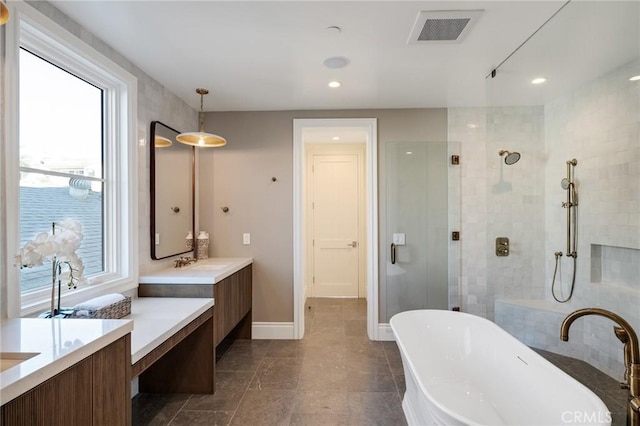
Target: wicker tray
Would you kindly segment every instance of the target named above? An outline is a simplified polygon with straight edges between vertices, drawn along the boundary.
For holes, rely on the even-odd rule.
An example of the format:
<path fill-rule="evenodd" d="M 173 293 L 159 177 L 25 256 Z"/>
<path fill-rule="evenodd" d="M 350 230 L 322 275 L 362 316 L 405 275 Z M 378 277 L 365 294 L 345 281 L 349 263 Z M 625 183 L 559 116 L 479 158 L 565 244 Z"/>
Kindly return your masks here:
<path fill-rule="evenodd" d="M 95 310 L 74 310 L 72 317 L 75 318 L 84 318 L 107 319 L 118 319 L 126 316 L 131 313 L 131 297 L 125 295 L 125 299 L 105 307 Z"/>

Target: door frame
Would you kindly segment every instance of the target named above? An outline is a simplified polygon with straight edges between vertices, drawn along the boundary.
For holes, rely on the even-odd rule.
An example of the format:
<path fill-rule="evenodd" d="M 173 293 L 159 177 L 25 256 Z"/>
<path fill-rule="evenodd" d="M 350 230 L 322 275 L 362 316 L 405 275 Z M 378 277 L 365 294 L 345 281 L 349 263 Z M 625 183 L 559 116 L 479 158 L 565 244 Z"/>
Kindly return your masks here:
<path fill-rule="evenodd" d="M 366 259 L 367 281 L 367 331 L 369 339 L 378 341 L 378 228 L 377 133 L 377 118 L 362 118 L 346 119 L 293 119 L 293 289 L 294 339 L 303 339 L 305 329 L 304 320 L 305 293 L 304 284 L 304 260 L 306 256 L 304 241 L 305 232 L 304 209 L 304 200 L 303 196 L 306 158 L 303 134 L 305 128 L 325 128 L 342 127 L 359 128 L 366 133 L 367 137 L 365 142 L 366 232 L 367 238 Z"/>

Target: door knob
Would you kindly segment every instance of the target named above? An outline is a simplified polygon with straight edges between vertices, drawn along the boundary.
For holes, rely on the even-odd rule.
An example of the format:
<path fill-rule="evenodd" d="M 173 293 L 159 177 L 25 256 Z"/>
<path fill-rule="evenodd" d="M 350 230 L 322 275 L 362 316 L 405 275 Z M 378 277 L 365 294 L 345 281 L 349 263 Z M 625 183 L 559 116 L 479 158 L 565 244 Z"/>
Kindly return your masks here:
<path fill-rule="evenodd" d="M 346 245 L 353 248 L 356 248 L 358 245 L 357 241 L 353 241 L 352 243 Z"/>

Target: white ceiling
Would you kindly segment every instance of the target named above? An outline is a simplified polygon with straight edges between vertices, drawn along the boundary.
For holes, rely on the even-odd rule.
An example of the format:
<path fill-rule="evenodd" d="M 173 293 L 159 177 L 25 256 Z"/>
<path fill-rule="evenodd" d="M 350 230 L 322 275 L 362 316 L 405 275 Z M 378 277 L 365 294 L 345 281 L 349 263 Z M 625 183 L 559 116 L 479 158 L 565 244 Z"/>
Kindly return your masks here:
<path fill-rule="evenodd" d="M 485 76 L 554 13 L 565 1 L 252 1 L 54 1 L 54 4 L 170 90 L 195 108 L 199 108 L 199 97 L 195 92 L 196 87 L 208 88 L 211 92 L 205 99 L 205 111 L 318 109 L 389 108 L 476 106 L 485 104 Z M 483 8 L 484 12 L 461 44 L 407 44 L 407 40 L 420 10 L 462 10 Z M 322 63 L 327 57 L 347 56 L 351 62 L 348 67 L 336 70 L 327 69 Z M 335 78 L 344 84 L 338 89 L 329 89 L 326 84 Z M 325 29 L 333 25 L 341 26 L 343 32 L 337 33 Z"/>
<path fill-rule="evenodd" d="M 496 78 L 487 80 L 487 105 L 542 105 L 582 86 L 587 83 L 637 59 L 640 55 L 640 1 L 573 1 L 563 9 L 498 69 Z M 542 85 L 534 85 L 530 83 L 535 77 L 544 77 L 548 80 Z M 633 74 L 622 76 L 621 83 L 628 83 L 627 79 L 633 75 L 640 75 L 640 67 Z"/>
<path fill-rule="evenodd" d="M 320 109 L 445 107 L 485 105 L 486 91 L 485 77 L 563 5 L 563 1 L 211 1 L 61 1 L 53 0 L 54 4 L 193 107 L 199 109 L 199 97 L 195 92 L 196 87 L 208 88 L 211 92 L 205 99 L 205 111 Z M 461 44 L 406 44 L 419 11 L 425 10 L 485 10 Z M 351 60 L 349 67 L 335 70 L 324 67 L 322 61 L 333 56 L 345 56 Z M 338 89 L 328 89 L 327 82 L 338 79 L 343 85 Z M 326 29 L 333 25 L 342 27 L 340 34 Z M 606 33 L 597 31 L 596 37 Z"/>

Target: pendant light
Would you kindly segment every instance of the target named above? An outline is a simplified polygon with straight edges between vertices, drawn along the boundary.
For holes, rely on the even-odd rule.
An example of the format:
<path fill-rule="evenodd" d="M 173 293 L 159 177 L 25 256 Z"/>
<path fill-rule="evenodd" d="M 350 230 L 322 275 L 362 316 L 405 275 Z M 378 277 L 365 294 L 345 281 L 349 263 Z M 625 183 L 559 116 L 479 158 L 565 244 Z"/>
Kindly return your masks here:
<path fill-rule="evenodd" d="M 164 148 L 172 146 L 172 141 L 165 137 L 161 136 L 155 136 L 154 147 L 157 148 Z"/>
<path fill-rule="evenodd" d="M 195 90 L 201 97 L 201 102 L 199 116 L 199 132 L 190 132 L 179 134 L 176 138 L 177 141 L 184 144 L 199 147 L 220 147 L 226 145 L 227 141 L 223 137 L 213 134 L 204 132 L 203 100 L 204 95 L 209 93 L 208 89 L 199 88 Z"/>
<path fill-rule="evenodd" d="M 10 15 L 8 8 L 4 0 L 0 0 L 0 25 L 2 25 L 6 23 L 9 19 Z"/>

